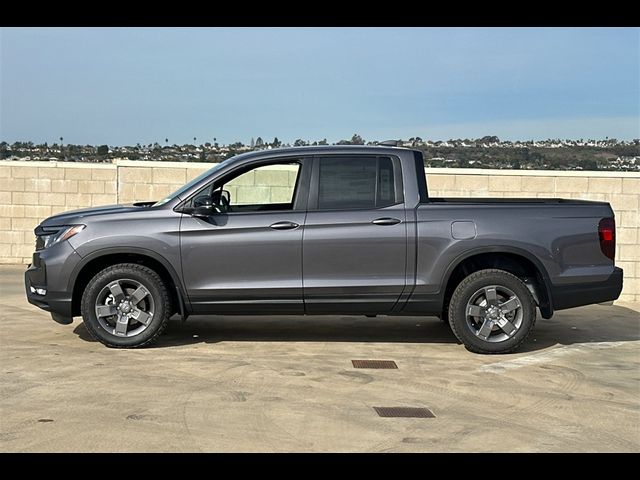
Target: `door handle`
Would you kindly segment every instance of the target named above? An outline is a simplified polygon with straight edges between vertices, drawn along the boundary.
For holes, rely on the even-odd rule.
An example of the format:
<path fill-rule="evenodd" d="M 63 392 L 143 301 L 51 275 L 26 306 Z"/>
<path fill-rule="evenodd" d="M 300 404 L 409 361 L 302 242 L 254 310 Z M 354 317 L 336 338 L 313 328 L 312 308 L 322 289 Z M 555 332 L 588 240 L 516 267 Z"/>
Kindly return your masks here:
<path fill-rule="evenodd" d="M 390 218 L 387 217 L 383 218 L 379 218 L 372 221 L 373 224 L 378 225 L 395 225 L 401 223 L 401 220 L 394 218 Z"/>
<path fill-rule="evenodd" d="M 299 227 L 299 224 L 293 222 L 285 221 L 280 221 L 282 222 L 277 222 L 271 225 L 270 224 L 270 228 L 277 230 L 289 230 L 294 229 Z"/>

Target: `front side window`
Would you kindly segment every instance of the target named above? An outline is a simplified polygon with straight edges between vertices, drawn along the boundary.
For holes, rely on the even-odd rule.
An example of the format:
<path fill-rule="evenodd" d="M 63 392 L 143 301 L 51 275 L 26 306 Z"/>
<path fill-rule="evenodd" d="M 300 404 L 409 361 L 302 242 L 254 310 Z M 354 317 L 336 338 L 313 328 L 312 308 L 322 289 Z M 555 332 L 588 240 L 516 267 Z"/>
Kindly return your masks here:
<path fill-rule="evenodd" d="M 264 164 L 235 173 L 207 186 L 195 195 L 192 201 L 192 206 L 196 207 L 203 204 L 210 203 L 217 206 L 220 211 L 227 213 L 240 213 L 266 211 L 293 210 L 296 189 L 301 168 L 301 163 L 294 161 Z"/>
<path fill-rule="evenodd" d="M 230 196 L 230 212 L 270 210 L 292 210 L 297 182 L 300 170 L 300 163 L 282 163 L 259 166 L 225 182 L 221 189 L 228 191 Z"/>
<path fill-rule="evenodd" d="M 393 161 L 388 157 L 360 156 L 320 157 L 319 162 L 318 209 L 357 209 L 378 208 L 394 204 L 396 196 Z"/>

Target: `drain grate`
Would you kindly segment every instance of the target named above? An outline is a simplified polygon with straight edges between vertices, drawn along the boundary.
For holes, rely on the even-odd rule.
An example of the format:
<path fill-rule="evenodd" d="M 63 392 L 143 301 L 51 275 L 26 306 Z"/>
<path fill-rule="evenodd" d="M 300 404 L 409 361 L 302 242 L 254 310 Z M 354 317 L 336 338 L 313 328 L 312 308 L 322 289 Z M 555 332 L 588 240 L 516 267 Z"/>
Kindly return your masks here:
<path fill-rule="evenodd" d="M 398 368 L 395 361 L 387 360 L 352 360 L 353 368 L 378 369 L 396 369 Z"/>
<path fill-rule="evenodd" d="M 394 417 L 417 418 L 435 418 L 435 415 L 428 408 L 410 407 L 373 407 L 380 417 Z"/>

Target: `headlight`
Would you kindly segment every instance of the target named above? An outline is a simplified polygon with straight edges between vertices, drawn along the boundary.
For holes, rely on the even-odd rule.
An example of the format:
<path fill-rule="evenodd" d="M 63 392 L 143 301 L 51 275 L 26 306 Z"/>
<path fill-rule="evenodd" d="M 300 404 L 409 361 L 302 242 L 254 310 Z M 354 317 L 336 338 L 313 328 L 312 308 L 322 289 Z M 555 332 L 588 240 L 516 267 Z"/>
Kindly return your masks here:
<path fill-rule="evenodd" d="M 48 227 L 43 229 L 43 232 L 36 237 L 36 250 L 40 250 L 45 249 L 59 242 L 69 239 L 84 229 L 86 225 L 73 225 L 75 226 L 53 227 Z"/>

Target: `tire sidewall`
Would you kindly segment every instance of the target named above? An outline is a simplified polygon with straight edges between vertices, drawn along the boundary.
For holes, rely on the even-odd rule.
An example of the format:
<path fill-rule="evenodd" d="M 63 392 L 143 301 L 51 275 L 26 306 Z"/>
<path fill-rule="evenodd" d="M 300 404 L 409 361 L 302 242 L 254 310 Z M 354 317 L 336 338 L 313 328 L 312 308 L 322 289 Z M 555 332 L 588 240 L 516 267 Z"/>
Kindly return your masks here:
<path fill-rule="evenodd" d="M 467 282 L 463 281 L 456 290 L 449 307 L 449 318 L 455 333 L 459 340 L 473 351 L 480 351 L 484 353 L 508 353 L 518 347 L 526 338 L 535 323 L 536 307 L 532 295 L 524 283 L 518 278 L 506 272 L 494 271 L 484 274 L 479 273 L 476 277 Z M 519 298 L 523 312 L 522 324 L 514 336 L 501 342 L 488 342 L 478 337 L 470 330 L 466 320 L 466 308 L 468 300 L 480 289 L 489 285 L 498 285 L 506 287 L 513 291 Z"/>
<path fill-rule="evenodd" d="M 132 347 L 141 345 L 152 339 L 164 323 L 166 314 L 166 303 L 163 290 L 154 277 L 144 270 L 122 265 L 111 267 L 100 272 L 89 282 L 82 298 L 82 319 L 92 335 L 102 342 L 109 346 Z M 117 336 L 105 330 L 98 320 L 95 310 L 95 302 L 102 289 L 114 280 L 131 279 L 142 284 L 150 293 L 154 301 L 154 315 L 148 327 L 141 333 L 132 337 L 125 337 Z"/>

